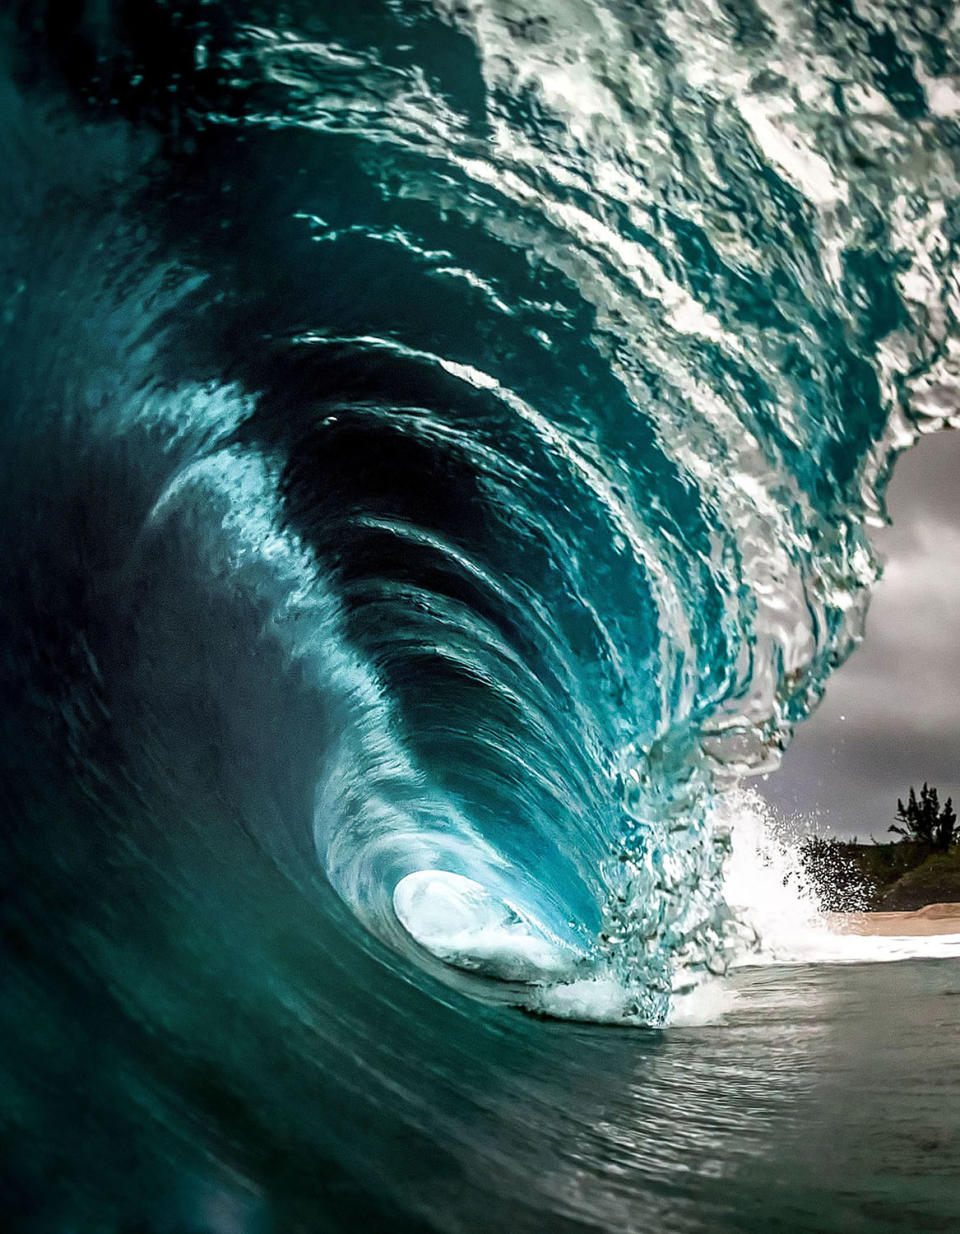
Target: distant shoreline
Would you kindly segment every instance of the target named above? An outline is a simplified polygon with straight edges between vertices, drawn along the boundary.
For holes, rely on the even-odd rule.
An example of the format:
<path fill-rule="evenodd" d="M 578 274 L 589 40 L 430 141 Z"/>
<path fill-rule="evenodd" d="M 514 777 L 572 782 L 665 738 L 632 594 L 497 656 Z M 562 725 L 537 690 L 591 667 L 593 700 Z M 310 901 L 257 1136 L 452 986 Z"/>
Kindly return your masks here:
<path fill-rule="evenodd" d="M 837 932 L 852 934 L 897 937 L 921 937 L 952 934 L 960 934 L 960 902 L 942 902 L 928 905 L 921 909 L 899 912 L 868 911 L 854 912 L 834 912 L 827 915 Z"/>

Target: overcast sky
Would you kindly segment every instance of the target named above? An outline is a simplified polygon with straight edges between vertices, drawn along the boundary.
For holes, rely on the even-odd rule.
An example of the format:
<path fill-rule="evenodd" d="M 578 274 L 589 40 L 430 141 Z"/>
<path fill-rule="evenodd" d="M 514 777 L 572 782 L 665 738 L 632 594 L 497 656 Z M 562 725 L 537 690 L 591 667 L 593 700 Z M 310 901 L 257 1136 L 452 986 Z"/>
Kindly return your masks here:
<path fill-rule="evenodd" d="M 888 510 L 894 525 L 871 535 L 886 564 L 884 574 L 873 595 L 863 644 L 831 678 L 823 701 L 814 714 L 799 727 L 779 769 L 758 785 L 763 794 L 804 831 L 813 830 L 883 840 L 894 817 L 897 799 L 925 780 L 958 803 L 960 792 L 960 432 L 942 432 L 925 438 L 899 459 L 888 493 Z"/>

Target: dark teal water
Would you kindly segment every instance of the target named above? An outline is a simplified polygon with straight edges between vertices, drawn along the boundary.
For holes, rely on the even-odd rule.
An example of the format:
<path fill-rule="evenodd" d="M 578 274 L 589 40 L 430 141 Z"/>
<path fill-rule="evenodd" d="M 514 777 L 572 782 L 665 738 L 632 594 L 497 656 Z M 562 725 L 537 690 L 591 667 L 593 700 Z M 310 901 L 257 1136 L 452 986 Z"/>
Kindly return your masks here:
<path fill-rule="evenodd" d="M 220 1006 L 207 994 L 142 996 L 136 1019 L 156 1025 L 148 1038 L 131 1032 L 114 1001 L 101 997 L 94 1008 L 71 990 L 72 1025 L 58 1032 L 32 1018 L 32 1041 L 17 1050 L 18 1081 L 5 1080 L 5 1111 L 19 1114 L 19 1132 L 4 1145 L 4 1194 L 9 1228 L 239 1231 L 340 1229 L 714 1232 L 952 1231 L 960 1176 L 957 1051 L 960 999 L 956 960 L 920 960 L 886 964 L 743 970 L 732 983 L 739 999 L 714 1025 L 650 1033 L 536 1020 L 376 981 L 361 1005 L 346 1003 L 335 1021 L 317 1016 L 318 993 L 284 1015 L 270 1007 L 277 1036 L 244 1049 L 249 1017 L 242 988 Z M 38 1070 L 54 1075 L 40 1107 L 27 1096 Z M 342 978 L 324 983 L 324 997 L 342 993 Z"/>
<path fill-rule="evenodd" d="M 769 767 L 857 640 L 876 567 L 866 535 L 897 452 L 957 418 L 957 49 L 953 6 L 551 3 L 186 3 L 5 4 L 0 23 L 0 392 L 0 1193 L 6 1225 L 17 1232 L 139 1231 L 948 1229 L 955 1139 L 955 960 L 749 970 L 728 979 L 743 997 L 708 1026 L 680 1027 L 683 992 L 750 950 L 750 922 L 724 892 L 732 792 L 739 777 Z"/>

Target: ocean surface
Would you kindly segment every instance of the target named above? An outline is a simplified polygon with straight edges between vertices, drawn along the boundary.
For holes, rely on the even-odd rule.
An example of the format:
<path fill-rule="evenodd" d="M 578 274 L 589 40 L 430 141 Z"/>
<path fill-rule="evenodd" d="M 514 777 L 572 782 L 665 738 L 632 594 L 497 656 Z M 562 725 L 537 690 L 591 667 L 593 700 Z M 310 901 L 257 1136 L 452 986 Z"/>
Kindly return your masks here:
<path fill-rule="evenodd" d="M 289 1234 L 331 1231 L 928 1231 L 956 1229 L 960 1202 L 960 941 L 834 938 L 744 781 L 771 768 L 858 639 L 878 566 L 869 539 L 895 458 L 922 434 L 960 425 L 960 12 L 950 3 L 554 0 L 373 0 L 266 3 L 140 0 L 23 0 L 0 8 L 0 1224 L 17 1234 Z"/>

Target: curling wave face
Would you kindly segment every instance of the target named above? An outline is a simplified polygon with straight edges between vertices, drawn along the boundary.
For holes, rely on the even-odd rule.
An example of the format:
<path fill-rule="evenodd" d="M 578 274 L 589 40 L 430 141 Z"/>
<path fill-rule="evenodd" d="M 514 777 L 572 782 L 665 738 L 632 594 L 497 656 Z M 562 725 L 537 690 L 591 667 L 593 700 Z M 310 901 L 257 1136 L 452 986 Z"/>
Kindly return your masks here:
<path fill-rule="evenodd" d="M 120 79 L 95 123 L 103 153 L 78 190 L 92 201 L 107 178 L 135 169 L 144 182 L 118 196 L 95 253 L 67 252 L 30 271 L 74 296 L 48 338 L 65 383 L 103 382 L 112 392 L 71 409 L 70 430 L 114 467 L 118 437 L 150 439 L 152 477 L 135 541 L 110 547 L 144 575 L 160 542 L 195 539 L 196 569 L 261 613 L 260 635 L 329 713 L 315 786 L 313 833 L 322 873 L 371 930 L 400 945 L 395 888 L 420 871 L 474 882 L 508 914 L 521 951 L 550 936 L 571 962 L 591 956 L 629 987 L 637 1016 L 661 1021 L 675 970 L 723 963 L 724 916 L 719 879 L 727 838 L 705 818 L 718 775 L 768 767 L 857 635 L 874 564 L 863 531 L 891 457 L 919 423 L 942 424 L 955 386 L 952 214 L 954 94 L 930 72 L 942 40 L 913 28 L 884 51 L 866 19 L 830 20 L 802 5 L 743 25 L 703 11 L 494 4 L 465 8 L 437 6 L 355 16 L 305 9 L 282 28 L 201 17 L 155 47 L 129 13 L 121 34 L 88 16 L 79 33 Z M 77 134 L 51 139 L 28 91 L 19 116 L 54 160 Z M 32 330 L 25 278 L 11 290 L 7 331 Z M 64 336 L 86 314 L 90 353 L 63 358 Z M 36 229 L 64 230 L 55 208 L 44 198 L 26 216 Z M 104 266 L 100 287 L 77 287 L 76 260 Z M 179 93 L 164 111 L 155 98 L 172 81 Z M 76 75 L 86 63 L 75 47 L 64 65 Z M 110 329 L 122 351 L 97 356 Z M 155 159 L 158 126 L 171 164 Z"/>
<path fill-rule="evenodd" d="M 913 6 L 623 4 L 579 0 L 287 5 L 281 25 L 270 6 L 117 3 L 4 21 L 7 194 L 3 207 L 3 557 L 14 585 L 3 588 L 7 840 L 8 931 L 46 956 L 57 938 L 81 1002 L 106 985 L 133 1037 L 150 1023 L 182 1042 L 204 1017 L 188 973 L 206 972 L 211 1005 L 291 1033 L 360 1034 L 364 996 L 392 1005 L 469 996 L 555 1013 L 663 1024 L 673 992 L 726 965 L 743 934 L 722 893 L 729 836 L 714 803 L 736 776 L 769 767 L 857 638 L 876 566 L 866 536 L 895 453 L 954 415 L 957 395 L 957 30 L 938 9 Z M 47 1004 L 42 981 L 11 1017 Z"/>

